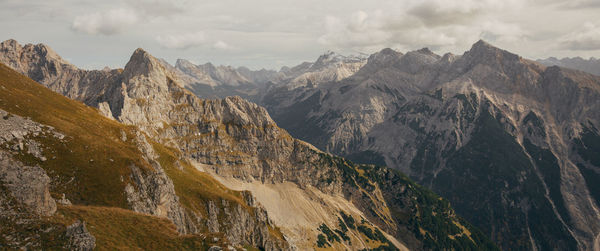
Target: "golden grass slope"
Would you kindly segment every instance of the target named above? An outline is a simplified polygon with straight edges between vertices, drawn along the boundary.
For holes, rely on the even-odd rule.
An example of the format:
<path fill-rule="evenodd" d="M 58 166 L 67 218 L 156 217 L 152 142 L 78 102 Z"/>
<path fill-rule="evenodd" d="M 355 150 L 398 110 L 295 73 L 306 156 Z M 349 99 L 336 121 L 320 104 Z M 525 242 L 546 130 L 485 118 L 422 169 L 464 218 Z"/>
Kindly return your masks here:
<path fill-rule="evenodd" d="M 0 108 L 10 113 L 29 118 L 38 123 L 50 126 L 67 137 L 62 140 L 41 135 L 34 139 L 42 145 L 42 151 L 47 160 L 41 161 L 25 151 L 14 151 L 5 146 L 0 145 L 0 149 L 12 153 L 13 157 L 27 165 L 40 165 L 52 180 L 51 193 L 54 198 L 59 198 L 64 194 L 74 204 L 70 206 L 61 206 L 54 216 L 40 220 L 46 224 L 55 225 L 58 232 L 78 219 L 86 222 L 89 231 L 96 237 L 97 250 L 162 250 L 207 249 L 209 244 L 226 245 L 222 234 L 200 234 L 183 236 L 178 234 L 174 225 L 167 219 L 141 214 L 129 210 L 124 189 L 129 182 L 130 170 L 129 166 L 133 165 L 149 170 L 150 166 L 144 158 L 133 139 L 137 129 L 132 126 L 126 126 L 99 114 L 97 110 L 77 101 L 71 100 L 50 90 L 0 63 Z M 182 204 L 186 209 L 203 212 L 207 200 L 224 199 L 242 206 L 248 210 L 254 209 L 244 203 L 240 192 L 229 190 L 208 175 L 197 171 L 186 162 L 179 159 L 175 152 L 157 143 L 152 143 L 159 156 L 159 161 L 167 173 L 173 180 Z M 53 237 L 54 248 L 64 241 L 63 237 Z M 173 166 L 178 160 L 184 168 L 180 170 Z M 274 235 L 282 237 L 278 229 L 272 229 Z M 215 244 L 212 237 L 218 237 L 219 241 Z"/>

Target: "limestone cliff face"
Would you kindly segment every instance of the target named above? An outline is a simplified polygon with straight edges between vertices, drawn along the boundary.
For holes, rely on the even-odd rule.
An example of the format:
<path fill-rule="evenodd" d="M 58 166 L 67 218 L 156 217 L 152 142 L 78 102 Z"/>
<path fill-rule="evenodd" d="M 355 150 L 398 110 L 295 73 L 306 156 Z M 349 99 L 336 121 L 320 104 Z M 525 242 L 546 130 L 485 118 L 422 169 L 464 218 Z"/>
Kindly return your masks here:
<path fill-rule="evenodd" d="M 125 124 L 136 126 L 144 131 L 148 138 L 173 148 L 180 154 L 179 158 L 201 163 L 219 178 L 233 178 L 236 182 L 280 185 L 290 183 L 304 191 L 312 191 L 302 199 L 319 199 L 328 213 L 323 218 L 315 219 L 308 225 L 291 226 L 281 231 L 289 235 L 304 236 L 310 243 L 290 243 L 301 249 L 317 246 L 355 249 L 366 248 L 369 239 L 384 246 L 415 249 L 432 248 L 457 248 L 461 245 L 495 248 L 481 233 L 456 216 L 447 202 L 413 183 L 400 173 L 372 166 L 358 165 L 320 151 L 308 143 L 295 139 L 276 125 L 264 108 L 238 97 L 230 97 L 219 100 L 202 100 L 186 90 L 177 81 L 177 77 L 158 60 L 139 48 L 122 71 L 111 71 L 113 82 L 104 85 L 100 77 L 98 85 L 105 91 L 85 93 L 93 97 L 72 95 L 67 85 L 84 86 L 82 82 L 61 79 L 56 80 L 50 75 L 38 81 L 51 89 L 92 106 L 98 107 L 103 114 Z M 146 171 L 144 176 L 136 175 L 136 168 L 132 167 L 131 179 L 137 187 L 126 188 L 128 204 L 139 211 L 167 217 L 176 224 L 180 232 L 191 232 L 204 226 L 212 232 L 223 231 L 229 240 L 236 244 L 256 245 L 266 249 L 286 249 L 291 248 L 272 223 L 269 216 L 272 206 L 265 209 L 248 196 L 243 203 L 216 199 L 203 200 L 205 208 L 186 206 L 182 215 L 177 204 L 178 198 L 172 194 L 171 183 L 176 188 L 178 184 L 169 182 L 174 176 L 164 177 L 161 170 L 167 170 L 165 166 L 152 164 L 154 171 Z M 136 141 L 149 162 L 155 163 L 151 147 L 144 147 L 144 137 L 138 137 Z M 3 62 L 10 61 L 11 55 L 6 53 L 0 56 Z M 439 223 L 449 227 L 441 229 Z M 82 71 L 85 76 L 91 72 Z M 321 219 L 325 222 L 316 224 Z"/>
<path fill-rule="evenodd" d="M 9 191 L 12 197 L 21 204 L 28 208 L 34 215 L 45 216 L 50 216 L 54 214 L 56 210 L 56 202 L 51 196 L 49 192 L 50 179 L 44 170 L 38 166 L 28 166 L 12 158 L 10 153 L 0 149 L 0 185 L 5 189 Z M 47 127 L 21 117 L 10 114 L 0 109 L 0 116 L 2 117 L 0 121 L 0 144 L 5 146 L 12 151 L 17 151 L 26 150 L 38 158 L 45 161 L 46 159 L 42 154 L 39 143 L 34 140 L 29 139 L 30 136 L 36 136 L 47 131 L 54 134 L 53 136 L 63 138 L 61 134 L 52 132 L 52 128 Z"/>
<path fill-rule="evenodd" d="M 387 48 L 369 57 L 368 63 L 355 74 L 341 81 L 329 83 L 312 89 L 279 90 L 266 94 L 263 102 L 277 123 L 296 137 L 304 139 L 318 147 L 360 162 L 385 165 L 401 170 L 421 184 L 448 198 L 461 214 L 494 238 L 505 249 L 519 248 L 540 249 L 551 248 L 592 250 L 600 235 L 597 186 L 600 171 L 598 163 L 592 156 L 600 151 L 595 145 L 600 124 L 600 77 L 557 67 L 546 67 L 480 41 L 460 57 L 450 54 L 439 56 L 426 49 L 401 54 Z M 547 225 L 558 226 L 551 230 Z"/>

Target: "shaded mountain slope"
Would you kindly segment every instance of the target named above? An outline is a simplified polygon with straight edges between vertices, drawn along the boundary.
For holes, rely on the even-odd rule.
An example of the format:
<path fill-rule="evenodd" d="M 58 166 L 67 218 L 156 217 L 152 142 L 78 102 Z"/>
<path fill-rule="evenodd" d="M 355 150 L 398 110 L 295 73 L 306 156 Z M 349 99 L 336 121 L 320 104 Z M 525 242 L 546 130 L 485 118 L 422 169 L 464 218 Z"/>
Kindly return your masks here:
<path fill-rule="evenodd" d="M 292 134 L 330 152 L 344 156 L 358 162 L 386 165 L 404 172 L 417 182 L 448 198 L 460 214 L 490 235 L 505 250 L 549 249 L 572 250 L 593 250 L 600 240 L 600 215 L 596 183 L 600 170 L 593 157 L 599 153 L 595 146 L 600 120 L 600 77 L 581 72 L 557 67 L 547 67 L 491 45 L 480 40 L 461 56 L 446 54 L 441 56 L 424 49 L 403 54 L 387 48 L 370 56 L 366 65 L 353 75 L 342 80 L 322 84 L 315 88 L 301 88 L 292 90 L 274 89 L 261 100 L 276 122 Z"/>

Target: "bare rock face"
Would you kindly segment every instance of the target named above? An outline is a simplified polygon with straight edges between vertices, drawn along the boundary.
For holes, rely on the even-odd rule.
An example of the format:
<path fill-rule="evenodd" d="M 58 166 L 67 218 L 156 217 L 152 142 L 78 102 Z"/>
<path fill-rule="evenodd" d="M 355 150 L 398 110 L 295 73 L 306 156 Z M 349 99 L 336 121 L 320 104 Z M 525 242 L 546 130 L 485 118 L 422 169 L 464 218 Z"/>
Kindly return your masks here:
<path fill-rule="evenodd" d="M 67 227 L 66 236 L 68 240 L 65 248 L 69 250 L 84 251 L 91 251 L 96 247 L 95 238 L 91 233 L 89 233 L 85 225 L 85 222 L 78 221 Z"/>
<path fill-rule="evenodd" d="M 183 209 L 179 203 L 179 199 L 175 192 L 175 189 L 171 179 L 166 175 L 163 169 L 156 159 L 158 158 L 152 147 L 147 141 L 144 135 L 139 133 L 135 139 L 139 148 L 150 163 L 152 164 L 153 170 L 142 170 L 135 166 L 130 166 L 131 172 L 131 178 L 135 186 L 128 184 L 125 189 L 128 201 L 132 209 L 137 212 L 140 212 L 168 218 L 174 223 L 178 231 L 186 234 L 193 233 L 197 233 L 198 229 L 190 215 Z"/>
<path fill-rule="evenodd" d="M 266 250 L 274 250 L 287 249 L 287 244 L 277 239 L 270 237 L 269 228 L 273 226 L 268 218 L 267 213 L 263 208 L 258 207 L 253 211 L 254 215 L 250 212 L 242 208 L 240 204 L 233 204 L 225 200 L 215 202 L 211 201 L 207 204 L 209 216 L 208 217 L 208 227 L 210 232 L 225 232 L 228 240 L 235 245 L 243 243 L 247 243 L 252 246 L 262 247 Z M 225 224 L 220 225 L 217 218 L 219 214 L 223 215 Z M 245 197 L 251 197 L 250 193 L 246 193 Z M 219 208 L 223 208 L 222 213 Z M 219 207 L 215 204 L 220 204 Z"/>
<path fill-rule="evenodd" d="M 52 216 L 56 211 L 56 201 L 50 196 L 49 187 L 50 179 L 42 168 L 36 166 L 34 167 L 26 166 L 20 163 L 10 159 L 10 157 L 3 153 L 0 153 L 0 180 L 3 186 L 11 192 L 12 196 L 20 202 L 28 207 L 32 213 L 43 216 Z"/>
<path fill-rule="evenodd" d="M 128 185 L 125 190 L 129 204 L 134 211 L 169 218 L 175 225 L 180 233 L 195 233 L 199 230 L 190 217 L 184 210 L 179 203 L 179 199 L 175 192 L 172 182 L 160 167 L 155 165 L 156 170 L 152 171 L 142 171 L 135 166 L 131 166 L 132 173 L 131 177 L 136 186 Z"/>
<path fill-rule="evenodd" d="M 56 210 L 56 201 L 50 196 L 49 189 L 50 179 L 44 170 L 38 166 L 27 166 L 18 161 L 13 159 L 11 155 L 5 152 L 0 150 L 0 180 L 5 188 L 9 190 L 14 198 L 22 204 L 29 208 L 32 213 L 42 216 L 52 216 Z M 14 151 L 27 151 L 41 160 L 46 160 L 36 141 L 28 138 L 41 134 L 45 131 L 53 132 L 51 128 L 38 124 L 30 120 L 0 110 L 0 144 L 7 145 Z M 56 137 L 64 137 L 59 134 L 55 134 Z"/>

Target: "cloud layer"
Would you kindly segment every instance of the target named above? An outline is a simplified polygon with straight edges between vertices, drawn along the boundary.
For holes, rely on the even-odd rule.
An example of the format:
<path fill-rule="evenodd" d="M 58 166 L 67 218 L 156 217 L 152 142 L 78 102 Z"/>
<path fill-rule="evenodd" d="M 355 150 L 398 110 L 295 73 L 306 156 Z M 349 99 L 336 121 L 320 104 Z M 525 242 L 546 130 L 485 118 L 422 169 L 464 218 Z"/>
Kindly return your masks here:
<path fill-rule="evenodd" d="M 503 0 L 345 0 L 342 5 L 337 1 L 307 0 L 303 1 L 285 0 L 262 0 L 246 1 L 230 0 L 208 1 L 172 0 L 118 0 L 92 1 L 58 0 L 50 2 L 39 0 L 1 0 L 0 5 L 0 28 L 7 38 L 14 38 L 24 42 L 43 42 L 49 44 L 66 57 L 81 65 L 101 65 L 122 66 L 127 58 L 114 55 L 127 54 L 140 46 L 172 62 L 177 58 L 185 58 L 197 61 L 272 68 L 312 60 L 325 51 L 332 50 L 345 54 L 356 53 L 371 53 L 388 46 L 403 51 L 428 47 L 438 53 L 452 52 L 460 54 L 478 39 L 484 39 L 495 45 L 530 58 L 575 56 L 600 57 L 600 24 L 597 20 L 600 4 L 599 0 Z"/>
<path fill-rule="evenodd" d="M 388 47 L 395 47 L 401 49 L 411 49 L 417 46 L 451 50 L 457 47 L 466 47 L 481 37 L 490 40 L 517 41 L 524 37 L 525 32 L 520 26 L 497 19 L 491 13 L 504 10 L 509 5 L 510 1 L 504 2 L 489 1 L 425 0 L 397 8 L 383 10 L 379 9 L 371 12 L 359 11 L 346 16 L 327 16 L 324 20 L 326 30 L 324 34 L 319 37 L 318 41 L 325 45 L 338 48 L 353 48 L 360 51 L 371 51 L 375 48 Z M 518 3 L 514 3 L 510 6 L 516 7 Z"/>
<path fill-rule="evenodd" d="M 133 24 L 137 23 L 139 19 L 137 13 L 131 9 L 118 8 L 120 9 L 112 9 L 105 12 L 99 12 L 77 16 L 73 19 L 72 28 L 75 31 L 90 34 L 112 35 L 120 33 L 131 27 Z"/>

